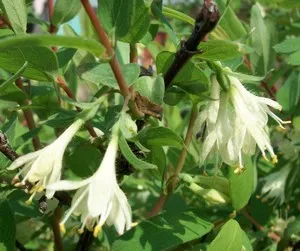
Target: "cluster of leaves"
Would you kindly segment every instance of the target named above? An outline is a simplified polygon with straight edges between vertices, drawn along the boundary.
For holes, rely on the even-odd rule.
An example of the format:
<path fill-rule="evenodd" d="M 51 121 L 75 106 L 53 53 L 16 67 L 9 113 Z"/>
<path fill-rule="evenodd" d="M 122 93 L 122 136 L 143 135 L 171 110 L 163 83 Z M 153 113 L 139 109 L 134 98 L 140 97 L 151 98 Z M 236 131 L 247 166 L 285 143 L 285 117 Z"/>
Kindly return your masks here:
<path fill-rule="evenodd" d="M 175 52 L 182 40 L 188 37 L 193 28 L 194 19 L 187 15 L 187 11 L 196 7 L 195 2 L 182 4 L 178 0 L 169 6 L 163 6 L 162 1 L 142 0 L 98 0 L 97 15 L 112 43 L 126 83 L 155 105 L 163 108 L 162 120 L 147 115 L 138 121 L 139 132 L 135 135 L 123 133 L 119 143 L 120 151 L 118 162 L 121 174 L 131 167 L 136 171 L 129 176 L 125 176 L 121 185 L 133 209 L 133 219 L 140 223 L 122 236 L 117 236 L 112 228 L 104 226 L 102 232 L 92 243 L 90 250 L 271 250 L 298 247 L 300 242 L 299 189 L 296 184 L 299 179 L 300 108 L 298 102 L 300 91 L 300 21 L 298 0 L 256 1 L 234 1 L 216 0 L 222 17 L 206 42 L 201 42 L 198 48 L 202 51 L 187 62 L 174 79 L 171 87 L 165 90 L 163 77 L 176 56 Z M 75 106 L 85 109 L 95 98 L 103 97 L 103 101 L 96 115 L 89 123 L 104 132 L 104 136 L 91 141 L 86 130 L 82 130 L 72 141 L 64 158 L 64 178 L 77 179 L 91 176 L 99 166 L 111 128 L 120 117 L 123 101 L 116 79 L 109 63 L 110 55 L 106 55 L 104 46 L 99 43 L 91 22 L 79 0 L 56 0 L 51 23 L 35 16 L 31 0 L 0 0 L 0 128 L 9 140 L 10 146 L 21 155 L 35 150 L 31 140 L 39 136 L 43 146 L 48 144 L 78 116 Z M 233 71 L 254 92 L 276 99 L 283 107 L 282 117 L 291 120 L 292 124 L 284 131 L 270 124 L 270 133 L 279 161 L 276 165 L 265 162 L 259 153 L 245 163 L 246 170 L 240 175 L 234 174 L 234 168 L 225 165 L 218 167 L 209 162 L 199 169 L 199 155 L 202 128 L 194 128 L 195 134 L 189 146 L 178 186 L 165 204 L 162 213 L 146 220 L 144 218 L 157 202 L 159 196 L 164 194 L 178 163 L 182 149 L 186 149 L 184 140 L 193 106 L 203 104 L 208 100 L 211 72 L 207 62 L 219 61 Z M 0 250 L 14 250 L 16 244 L 35 250 L 52 250 L 54 243 L 51 228 L 53 224 L 53 212 L 58 202 L 49 201 L 47 212 L 39 212 L 40 202 L 36 200 L 30 205 L 24 204 L 29 195 L 10 185 L 10 179 L 16 174 L 6 171 L 10 161 L 0 153 Z M 73 217 L 63 238 L 64 250 L 73 250 L 81 237 L 74 230 L 79 224 L 79 218 Z M 140 66 L 129 58 L 133 53 L 143 61 L 142 53 L 146 49 L 153 58 L 154 76 L 142 76 Z M 60 78 L 64 79 L 77 101 L 69 99 L 58 84 Z M 75 17 L 79 19 L 82 29 L 79 35 L 67 22 Z M 31 111 L 37 124 L 36 128 L 27 128 L 26 111 Z M 167 34 L 166 43 L 159 43 L 155 38 L 159 34 Z M 62 35 L 48 34 L 52 27 L 59 31 Z M 34 24 L 35 34 L 28 34 L 28 28 Z M 223 195 L 224 200 L 217 199 L 212 192 Z M 21 80 L 25 87 L 14 84 Z"/>

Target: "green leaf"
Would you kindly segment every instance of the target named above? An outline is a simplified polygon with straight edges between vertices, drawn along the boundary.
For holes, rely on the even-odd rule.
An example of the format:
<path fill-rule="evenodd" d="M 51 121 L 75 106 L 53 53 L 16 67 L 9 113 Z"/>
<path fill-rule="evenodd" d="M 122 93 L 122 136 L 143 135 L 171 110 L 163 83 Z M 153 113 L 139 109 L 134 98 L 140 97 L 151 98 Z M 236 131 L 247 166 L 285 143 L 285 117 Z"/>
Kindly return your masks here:
<path fill-rule="evenodd" d="M 119 146 L 123 156 L 125 157 L 128 162 L 138 170 L 153 169 L 157 169 L 157 166 L 137 158 L 131 150 L 126 140 L 123 135 L 120 135 L 119 142 Z"/>
<path fill-rule="evenodd" d="M 66 165 L 67 169 L 70 169 L 73 173 L 79 177 L 84 178 L 86 178 L 92 176 L 99 167 L 100 163 L 101 152 L 95 147 L 91 145 L 85 144 L 83 144 L 87 142 L 80 142 L 81 144 L 73 151 L 67 156 L 66 161 Z"/>
<path fill-rule="evenodd" d="M 151 149 L 150 153 L 148 154 L 147 159 L 151 160 L 151 162 L 155 164 L 158 168 L 159 174 L 162 175 L 164 174 L 167 163 L 166 159 L 166 155 L 164 150 L 163 147 L 156 146 L 152 146 Z"/>
<path fill-rule="evenodd" d="M 294 53 L 290 55 L 289 54 L 288 60 L 289 64 L 294 65 L 300 65 L 300 51 L 298 51 Z"/>
<path fill-rule="evenodd" d="M 44 46 L 46 47 L 51 46 L 61 46 L 73 48 L 82 49 L 92 53 L 96 56 L 102 57 L 105 52 L 104 46 L 95 40 L 87 39 L 82 37 L 68 36 L 48 35 L 44 34 L 42 35 L 25 35 L 11 36 L 0 40 L 0 50 L 5 50 L 15 48 L 22 48 L 24 47 L 35 46 L 39 47 Z"/>
<path fill-rule="evenodd" d="M 123 251 L 142 250 L 146 251 L 159 250 L 170 250 L 179 245 L 192 240 L 200 238 L 209 232 L 210 232 L 213 227 L 212 223 L 202 220 L 194 211 L 185 211 L 187 212 L 173 213 L 166 213 L 156 216 L 138 224 L 137 226 L 128 231 L 117 239 L 112 246 L 113 251 L 121 250 Z"/>
<path fill-rule="evenodd" d="M 254 178 L 255 173 L 254 166 L 253 166 L 251 158 L 249 157 L 244 156 L 243 158 L 244 164 L 244 169 L 245 169 L 242 173 L 238 174 L 239 173 L 234 173 L 235 169 L 236 168 L 230 167 L 229 174 L 229 184 L 230 196 L 232 201 L 232 205 L 235 210 L 239 210 L 246 206 L 253 192 L 254 186 Z"/>
<path fill-rule="evenodd" d="M 118 88 L 118 84 L 116 80 L 113 72 L 110 65 L 107 63 L 103 63 L 101 64 L 86 64 L 81 66 L 79 70 L 79 73 L 83 79 L 89 81 L 98 85 L 103 85 L 108 86 L 114 88 Z M 128 86 L 138 79 L 140 72 L 140 68 L 138 64 L 132 63 L 131 64 L 121 65 L 121 70 Z"/>
<path fill-rule="evenodd" d="M 16 34 L 22 34 L 26 33 L 27 18 L 27 14 L 26 5 L 24 0 L 12 0 L 14 1 L 8 0 L 1 0 L 0 3 L 0 8 L 4 11 L 7 18 L 13 29 Z"/>
<path fill-rule="evenodd" d="M 226 6 L 227 1 L 225 0 L 216 0 L 218 6 L 222 11 L 223 12 L 217 27 L 216 28 L 220 27 L 227 35 L 229 39 L 233 41 L 239 39 L 247 34 L 247 32 L 244 26 L 234 12 L 230 6 Z"/>
<path fill-rule="evenodd" d="M 0 49 L 0 67 L 8 71 L 13 73 L 17 73 L 22 66 L 28 61 L 28 65 L 26 69 L 22 74 L 22 76 L 32 79 L 40 81 L 52 81 L 58 73 L 58 64 L 57 59 L 55 53 L 51 49 L 44 47 L 34 47 L 29 46 L 25 47 L 11 49 Z M 0 43 L 4 40 L 0 40 Z"/>
<path fill-rule="evenodd" d="M 271 69 L 274 64 L 275 58 L 275 54 L 272 47 L 275 40 L 274 36 L 272 33 L 272 29 L 271 25 L 267 23 L 264 19 L 262 15 L 261 10 L 258 5 L 253 5 L 251 12 L 251 28 L 253 31 L 251 34 L 252 47 L 255 49 L 255 52 L 251 53 L 250 56 L 253 72 L 257 74 L 265 76 L 264 75 Z"/>
<path fill-rule="evenodd" d="M 77 51 L 76 49 L 72 48 L 62 48 L 64 49 L 60 49 L 57 53 L 57 56 L 59 64 L 59 68 L 64 68 L 70 61 L 73 57 Z"/>
<path fill-rule="evenodd" d="M 241 251 L 243 246 L 243 233 L 237 221 L 233 220 L 229 220 L 225 225 L 223 225 L 220 231 L 217 236 L 208 247 L 207 251 L 221 251 L 219 250 L 226 251 Z"/>
<path fill-rule="evenodd" d="M 150 10 L 149 5 L 146 4 L 144 0 L 98 0 L 98 9 L 99 17 L 103 25 L 107 32 L 115 31 L 116 38 L 121 41 L 131 43 L 136 43 L 140 41 L 144 36 L 147 32 L 150 25 L 150 16 L 149 14 Z"/>
<path fill-rule="evenodd" d="M 245 52 L 243 46 L 240 44 L 236 42 L 227 41 L 223 40 L 214 40 L 206 42 L 200 43 L 199 48 L 201 50 L 203 50 L 203 52 L 195 55 L 196 58 L 200 58 L 205 60 L 214 61 L 222 61 L 231 59 L 242 56 Z"/>
<path fill-rule="evenodd" d="M 77 0 L 56 0 L 54 7 L 54 10 L 53 15 L 51 20 L 54 25 L 58 27 L 59 25 L 67 22 L 73 18 L 79 11 L 81 7 L 81 2 Z"/>
<path fill-rule="evenodd" d="M 14 214 L 7 200 L 0 199 L 0 243 L 2 243 L 7 249 L 8 250 L 15 250 L 15 244 L 16 226 Z"/>
<path fill-rule="evenodd" d="M 253 249 L 250 241 L 246 233 L 242 230 L 241 229 L 242 233 L 242 244 L 243 242 L 242 247 L 243 245 L 242 249 L 243 248 L 242 250 L 247 251 L 252 251 Z"/>
<path fill-rule="evenodd" d="M 174 9 L 163 6 L 162 8 L 163 14 L 171 18 L 175 18 L 176 19 L 187 23 L 193 26 L 194 26 L 195 22 L 195 19 L 181 12 Z"/>
<path fill-rule="evenodd" d="M 170 37 L 170 39 L 174 45 L 177 45 L 179 42 L 179 40 L 171 25 L 170 24 L 167 19 L 162 12 L 162 6 L 157 6 L 161 4 L 158 4 L 158 2 L 160 1 L 152 1 L 151 6 L 151 11 L 154 16 L 160 21 L 164 28 L 167 32 Z"/>
<path fill-rule="evenodd" d="M 203 92 L 207 90 L 207 84 L 209 83 L 209 79 L 203 71 L 191 61 L 188 61 L 183 67 L 177 75 L 172 82 L 173 84 L 190 93 L 196 95 L 202 94 Z M 164 51 L 159 53 L 156 59 L 157 65 L 156 63 L 158 73 L 162 73 L 164 75 L 173 61 L 176 54 L 170 52 Z"/>
<path fill-rule="evenodd" d="M 175 86 L 170 86 L 172 87 L 168 88 L 165 94 L 164 98 L 164 102 L 169 105 L 171 106 L 175 106 L 179 102 L 187 95 L 185 91 L 182 90 L 182 89 Z"/>
<path fill-rule="evenodd" d="M 300 73 L 293 71 L 286 80 L 283 86 L 281 86 L 281 87 L 276 94 L 276 100 L 281 104 L 284 111 L 291 112 L 297 106 L 300 92 Z"/>
<path fill-rule="evenodd" d="M 154 78 L 147 76 L 145 76 L 138 78 L 134 85 L 134 89 L 154 103 L 158 104 L 162 104 L 164 95 L 164 81 L 163 76 L 159 75 Z"/>
<path fill-rule="evenodd" d="M 25 70 L 28 64 L 26 61 L 23 66 L 17 71 L 15 75 L 12 76 L 0 85 L 0 98 L 1 100 L 16 101 L 22 101 L 27 98 L 27 97 L 26 93 L 21 90 L 16 86 L 14 85 L 14 81 L 18 79 L 22 74 Z"/>
<path fill-rule="evenodd" d="M 274 48 L 276 52 L 283 53 L 288 53 L 295 52 L 300 50 L 300 37 L 296 38 L 295 38 L 284 40 L 284 41 L 280 43 L 275 45 L 273 48 Z"/>
<path fill-rule="evenodd" d="M 151 128 L 147 128 L 141 131 L 137 136 L 137 138 L 140 142 L 142 144 L 147 147 L 152 146 L 171 146 L 175 147 L 180 148 L 183 146 L 183 141 L 181 137 L 170 129 L 163 127 L 153 127 Z"/>

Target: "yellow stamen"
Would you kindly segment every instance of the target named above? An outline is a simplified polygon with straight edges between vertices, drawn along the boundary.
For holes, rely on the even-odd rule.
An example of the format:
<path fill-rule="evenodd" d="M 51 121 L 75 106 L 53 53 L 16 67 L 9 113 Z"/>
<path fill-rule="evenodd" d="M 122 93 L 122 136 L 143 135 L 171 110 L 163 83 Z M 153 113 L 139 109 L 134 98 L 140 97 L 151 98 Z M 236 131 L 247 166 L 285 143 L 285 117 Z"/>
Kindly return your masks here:
<path fill-rule="evenodd" d="M 79 228 L 77 231 L 80 236 L 84 231 L 84 229 L 83 228 Z"/>
<path fill-rule="evenodd" d="M 94 228 L 93 232 L 93 236 L 96 238 L 101 230 L 101 226 L 100 225 L 96 225 Z"/>
<path fill-rule="evenodd" d="M 132 222 L 131 225 L 131 227 L 134 227 L 138 225 L 138 222 Z"/>
<path fill-rule="evenodd" d="M 31 204 L 34 197 L 36 193 L 35 191 L 33 194 L 32 192 L 32 194 L 28 200 L 24 202 L 28 205 L 30 205 Z"/>
<path fill-rule="evenodd" d="M 41 185 L 37 187 L 37 192 L 41 192 L 46 188 L 42 185 Z"/>
<path fill-rule="evenodd" d="M 235 168 L 234 173 L 239 175 L 244 172 L 244 168 L 239 166 Z"/>
<path fill-rule="evenodd" d="M 66 232 L 65 225 L 62 223 L 59 224 L 60 230 L 63 234 L 64 233 Z"/>
<path fill-rule="evenodd" d="M 278 160 L 277 155 L 274 155 L 272 158 L 272 163 L 274 164 L 278 163 Z"/>

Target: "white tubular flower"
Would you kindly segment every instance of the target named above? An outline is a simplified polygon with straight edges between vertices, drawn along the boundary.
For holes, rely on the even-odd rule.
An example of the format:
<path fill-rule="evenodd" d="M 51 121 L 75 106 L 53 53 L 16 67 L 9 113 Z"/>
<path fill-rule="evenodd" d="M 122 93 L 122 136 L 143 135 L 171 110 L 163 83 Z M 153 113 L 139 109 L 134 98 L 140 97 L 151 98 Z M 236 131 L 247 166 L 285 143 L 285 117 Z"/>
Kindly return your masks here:
<path fill-rule="evenodd" d="M 282 124 L 290 123 L 290 121 L 283 121 L 270 110 L 268 106 L 278 110 L 282 110 L 280 104 L 270 99 L 256 96 L 248 91 L 246 89 L 237 78 L 228 75 L 230 82 L 230 87 L 226 92 L 221 90 L 216 79 L 212 78 L 212 87 L 211 96 L 212 100 L 206 108 L 199 114 L 200 125 L 206 121 L 207 130 L 200 155 L 200 164 L 202 164 L 211 151 L 219 153 L 223 161 L 230 165 L 237 165 L 240 171 L 243 167 L 242 154 L 253 155 L 257 144 L 261 151 L 264 158 L 267 159 L 265 152 L 267 150 L 271 157 L 273 162 L 277 163 L 277 157 L 272 148 L 268 134 L 265 129 L 268 121 L 268 114 L 283 128 Z"/>
<path fill-rule="evenodd" d="M 221 92 L 220 87 L 216 79 L 213 79 L 212 84 L 212 91 L 211 98 L 212 100 L 206 109 L 201 112 L 199 117 L 201 125 L 206 119 L 207 123 L 206 125 L 207 131 L 207 135 L 203 143 L 200 155 L 200 164 L 202 165 L 204 161 L 211 152 L 215 152 L 217 151 L 225 162 L 230 162 L 227 146 L 230 137 L 232 132 L 230 121 L 230 113 L 228 109 L 229 95 L 226 93 Z"/>
<path fill-rule="evenodd" d="M 80 188 L 75 194 L 73 198 L 71 208 L 65 216 L 61 223 L 61 228 L 64 232 L 64 224 L 73 213 L 76 215 L 81 215 L 82 226 L 81 232 L 85 226 L 89 229 L 94 229 L 94 236 L 97 236 L 102 226 L 105 222 L 109 225 L 114 225 L 118 234 L 123 234 L 124 231 L 130 229 L 132 221 L 131 214 L 131 208 L 123 191 L 119 187 L 116 179 L 115 164 L 118 146 L 118 137 L 114 135 L 109 144 L 100 166 L 93 176 L 82 181 L 60 181 L 49 186 L 48 189 L 55 190 L 72 190 Z"/>
<path fill-rule="evenodd" d="M 28 202 L 30 202 L 36 192 L 40 192 L 44 190 L 45 187 L 51 184 L 60 180 L 62 167 L 62 162 L 64 153 L 67 146 L 72 139 L 76 133 L 85 122 L 84 120 L 78 119 L 61 134 L 54 142 L 42 149 L 25 155 L 18 158 L 8 167 L 8 170 L 14 170 L 20 167 L 24 166 L 21 170 L 15 177 L 13 182 L 19 181 L 19 175 L 24 175 L 23 180 L 15 185 L 18 186 L 25 185 L 26 180 L 27 181 L 35 185 L 31 190 L 33 194 Z M 48 199 L 52 198 L 55 192 L 47 189 L 45 194 Z"/>
<path fill-rule="evenodd" d="M 231 153 L 233 156 L 238 155 L 241 168 L 241 150 L 247 154 L 254 154 L 255 148 L 255 143 L 257 144 L 261 151 L 264 158 L 268 160 L 265 153 L 266 149 L 268 151 L 272 159 L 273 163 L 277 163 L 277 157 L 275 154 L 271 145 L 269 136 L 265 129 L 268 121 L 268 115 L 272 117 L 278 123 L 280 127 L 284 128 L 282 124 L 290 123 L 290 121 L 283 121 L 271 111 L 268 106 L 278 110 L 282 109 L 279 103 L 270 99 L 256 96 L 248 91 L 246 89 L 236 77 L 229 77 L 231 84 L 229 92 L 231 102 L 234 108 L 235 113 L 234 134 L 229 144 L 233 145 L 232 149 L 235 149 Z"/>

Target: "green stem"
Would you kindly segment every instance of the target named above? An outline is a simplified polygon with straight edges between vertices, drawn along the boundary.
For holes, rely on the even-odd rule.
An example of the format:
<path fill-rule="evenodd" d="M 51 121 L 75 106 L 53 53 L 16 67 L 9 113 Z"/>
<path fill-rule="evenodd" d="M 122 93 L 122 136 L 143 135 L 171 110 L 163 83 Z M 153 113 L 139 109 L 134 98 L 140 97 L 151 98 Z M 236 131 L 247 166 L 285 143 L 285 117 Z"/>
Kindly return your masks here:
<path fill-rule="evenodd" d="M 175 188 L 179 181 L 179 179 L 177 178 L 179 174 L 182 170 L 186 159 L 187 153 L 187 149 L 191 142 L 193 134 L 193 129 L 197 118 L 198 112 L 197 104 L 193 104 L 187 132 L 186 135 L 184 143 L 184 147 L 183 147 L 180 155 L 178 161 L 175 171 L 172 176 L 173 177 L 167 188 L 167 193 L 163 192 L 162 192 L 160 197 L 154 206 L 151 212 L 149 212 L 148 217 L 151 217 L 157 214 L 163 207 L 165 203 L 170 196 L 173 192 Z"/>

